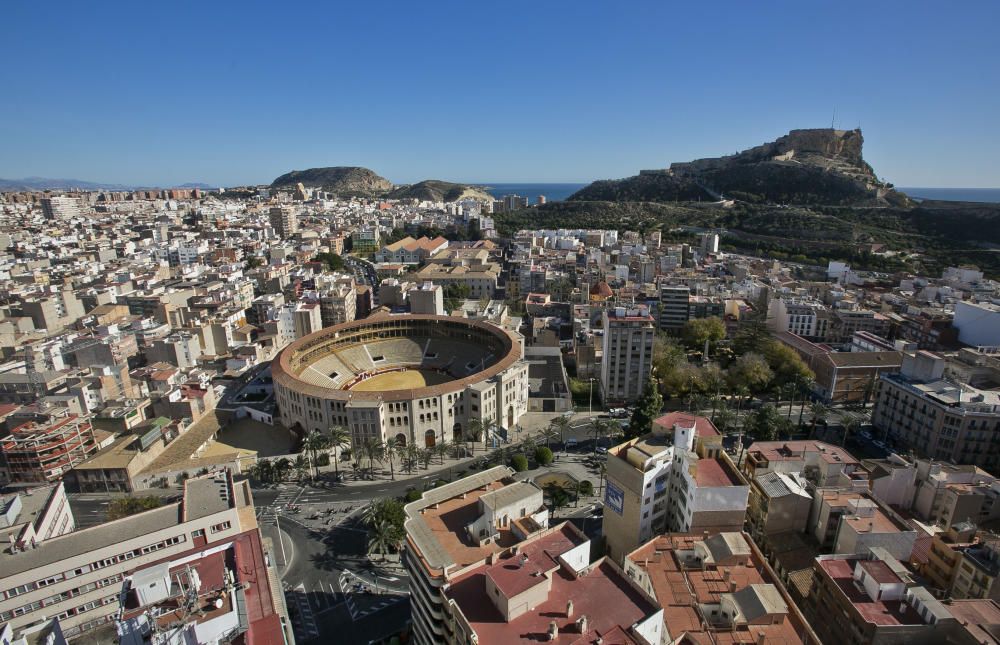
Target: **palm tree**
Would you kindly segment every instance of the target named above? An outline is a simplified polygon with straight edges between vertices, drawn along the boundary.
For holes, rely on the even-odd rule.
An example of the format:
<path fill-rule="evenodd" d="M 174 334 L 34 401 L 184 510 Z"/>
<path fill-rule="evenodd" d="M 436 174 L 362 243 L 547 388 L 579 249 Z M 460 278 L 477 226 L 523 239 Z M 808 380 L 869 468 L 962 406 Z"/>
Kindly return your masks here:
<path fill-rule="evenodd" d="M 817 424 L 825 423 L 830 410 L 828 406 L 820 402 L 815 402 L 810 407 L 811 417 L 812 415 L 810 434 L 810 439 L 814 435 Z"/>
<path fill-rule="evenodd" d="M 436 443 L 433 449 L 436 455 L 440 457 L 440 462 L 443 466 L 445 456 L 451 451 L 452 445 L 446 440 L 444 440 L 439 443 Z"/>
<path fill-rule="evenodd" d="M 333 451 L 333 457 L 335 465 L 335 476 L 339 481 L 339 463 L 341 451 L 344 447 L 350 444 L 350 433 L 344 426 L 334 425 L 328 431 L 329 446 Z"/>
<path fill-rule="evenodd" d="M 549 428 L 557 433 L 560 439 L 560 442 L 565 445 L 565 433 L 571 428 L 571 419 L 563 415 L 559 415 L 550 421 Z"/>
<path fill-rule="evenodd" d="M 273 464 L 274 476 L 276 480 L 283 481 L 292 467 L 292 462 L 287 458 L 283 458 L 276 460 Z"/>
<path fill-rule="evenodd" d="M 375 519 L 368 524 L 368 536 L 367 551 L 369 555 L 376 553 L 381 554 L 381 560 L 385 561 L 385 555 L 390 551 L 393 546 L 391 531 L 391 526 L 385 519 Z"/>
<path fill-rule="evenodd" d="M 330 444 L 329 438 L 321 432 L 313 432 L 306 436 L 303 442 L 303 449 L 309 452 L 311 457 L 311 463 L 313 467 L 313 478 L 318 474 L 317 453 L 327 449 Z"/>
<path fill-rule="evenodd" d="M 374 477 L 374 466 L 375 462 L 383 463 L 384 457 L 385 447 L 383 443 L 374 437 L 371 437 L 364 440 L 365 450 L 369 460 L 369 470 Z"/>
<path fill-rule="evenodd" d="M 419 458 L 423 465 L 425 470 L 429 468 L 429 464 L 433 458 L 434 454 L 432 450 L 427 448 L 419 449 Z"/>
<path fill-rule="evenodd" d="M 394 470 L 394 461 L 397 454 L 397 446 L 392 443 L 383 444 L 383 455 L 385 460 L 390 466 L 391 479 L 395 481 Z"/>
<path fill-rule="evenodd" d="M 402 447 L 401 463 L 408 473 L 408 474 L 412 474 L 413 470 L 416 466 L 419 460 L 419 451 L 417 447 L 412 445 L 407 445 Z"/>
<path fill-rule="evenodd" d="M 559 437 L 559 432 L 550 425 L 550 426 L 543 428 L 539 433 L 541 437 L 545 442 L 547 447 L 551 450 L 551 440 L 555 437 Z"/>
<path fill-rule="evenodd" d="M 473 452 L 474 454 L 475 443 L 481 441 L 486 431 L 486 427 L 482 420 L 474 418 L 469 421 L 468 426 L 463 433 L 463 439 L 472 441 L 473 445 Z"/>
<path fill-rule="evenodd" d="M 848 414 L 843 416 L 842 421 L 844 427 L 844 431 L 841 446 L 846 446 L 847 438 L 861 426 L 862 420 L 860 417 L 854 414 Z"/>
<path fill-rule="evenodd" d="M 598 442 L 600 438 L 607 434 L 608 430 L 608 423 L 599 418 L 597 418 L 592 420 L 590 432 L 589 432 L 594 438 L 594 447 L 593 454 L 597 453 Z"/>
<path fill-rule="evenodd" d="M 293 467 L 296 473 L 297 478 L 300 480 L 310 471 L 310 460 L 305 454 L 299 454 L 296 458 L 293 464 Z"/>

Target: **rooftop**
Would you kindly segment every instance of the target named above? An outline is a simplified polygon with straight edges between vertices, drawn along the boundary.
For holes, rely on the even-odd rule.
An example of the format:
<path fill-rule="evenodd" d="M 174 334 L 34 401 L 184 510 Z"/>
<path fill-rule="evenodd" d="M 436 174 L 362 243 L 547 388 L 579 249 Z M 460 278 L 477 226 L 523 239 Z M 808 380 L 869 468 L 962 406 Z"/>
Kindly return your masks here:
<path fill-rule="evenodd" d="M 711 536 L 717 538 L 724 536 L 741 547 L 729 549 L 734 552 L 732 557 L 722 558 L 720 562 L 694 568 L 686 566 L 679 552 L 690 551 L 706 541 L 702 534 L 670 534 L 658 537 L 628 554 L 627 561 L 635 564 L 647 574 L 656 598 L 663 608 L 668 640 L 676 639 L 686 632 L 695 643 L 755 643 L 762 634 L 768 643 L 800 643 L 809 629 L 780 582 L 744 533 L 727 533 Z M 723 595 L 756 590 L 762 593 L 753 595 L 764 598 L 763 606 L 773 606 L 777 613 L 787 612 L 784 621 L 771 623 L 712 626 L 708 618 L 703 616 L 701 605 L 720 603 Z"/>
<path fill-rule="evenodd" d="M 658 418 L 653 421 L 654 425 L 672 432 L 675 425 L 680 425 L 683 427 L 695 427 L 697 437 L 701 437 L 720 436 L 719 432 L 710 419 L 705 417 L 691 414 L 684 412 L 671 412 Z"/>
<path fill-rule="evenodd" d="M 720 458 L 703 458 L 696 461 L 695 481 L 700 488 L 735 486 L 741 486 L 745 485 L 724 459 Z"/>
<path fill-rule="evenodd" d="M 860 463 L 851 453 L 841 447 L 813 440 L 754 442 L 748 449 L 749 454 L 767 459 L 768 462 L 805 460 L 808 455 L 816 454 L 820 460 L 830 463 L 837 462 L 849 464 L 856 464 Z"/>
<path fill-rule="evenodd" d="M 614 644 L 631 645 L 638 642 L 627 632 L 632 625 L 657 613 L 659 609 L 646 595 L 632 585 L 617 566 L 603 558 L 576 577 L 570 570 L 556 563 L 557 556 L 586 540 L 565 522 L 548 533 L 522 543 L 517 551 L 528 555 L 528 564 L 519 569 L 512 561 L 520 561 L 520 555 L 504 558 L 491 565 L 484 563 L 455 579 L 445 594 L 456 603 L 482 643 L 533 644 L 547 639 L 547 632 L 553 620 L 557 625 L 560 634 L 551 642 L 564 645 L 590 643 L 601 637 L 606 645 Z M 505 594 L 529 588 L 532 581 L 544 582 L 544 577 L 531 576 L 531 563 L 541 563 L 540 568 L 551 571 L 551 586 L 544 601 L 508 622 L 487 595 L 487 575 L 497 582 Z M 575 622 L 583 615 L 589 620 L 586 634 L 580 634 Z M 567 604 L 571 599 L 574 605 L 572 616 L 566 616 Z"/>
<path fill-rule="evenodd" d="M 903 625 L 925 625 L 923 618 L 909 605 L 898 600 L 873 600 L 862 587 L 854 581 L 854 568 L 860 559 L 835 557 L 819 558 L 815 561 L 830 577 L 834 584 L 867 622 L 882 626 Z M 886 566 L 887 574 L 881 570 L 887 581 L 890 574 L 894 580 L 891 582 L 903 582 Z"/>

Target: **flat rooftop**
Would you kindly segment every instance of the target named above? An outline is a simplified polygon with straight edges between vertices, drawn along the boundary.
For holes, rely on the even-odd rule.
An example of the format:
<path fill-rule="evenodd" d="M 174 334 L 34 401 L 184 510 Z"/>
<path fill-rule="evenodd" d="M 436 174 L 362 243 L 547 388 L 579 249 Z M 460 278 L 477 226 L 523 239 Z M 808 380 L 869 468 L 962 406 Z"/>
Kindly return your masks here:
<path fill-rule="evenodd" d="M 903 625 L 922 625 L 926 622 L 912 607 L 897 600 L 874 600 L 854 581 L 853 574 L 855 566 L 859 559 L 817 559 L 818 564 L 832 579 L 834 584 L 857 610 L 866 622 L 882 626 Z M 895 582 L 901 582 L 896 574 L 889 570 Z"/>
<path fill-rule="evenodd" d="M 700 488 L 710 488 L 730 486 L 741 486 L 745 485 L 736 474 L 722 458 L 702 458 L 697 461 L 695 472 L 695 481 Z"/>
<path fill-rule="evenodd" d="M 683 412 L 671 412 L 658 418 L 653 421 L 655 432 L 657 427 L 672 433 L 676 424 L 686 428 L 695 427 L 697 437 L 702 437 L 719 436 L 720 432 L 708 418 Z"/>
<path fill-rule="evenodd" d="M 657 600 L 664 609 L 663 619 L 670 639 L 675 639 L 685 632 L 697 643 L 755 643 L 762 633 L 768 643 L 803 643 L 801 635 L 807 631 L 804 621 L 778 580 L 772 576 L 751 545 L 745 534 L 737 533 L 751 555 L 735 559 L 733 564 L 708 565 L 703 568 L 686 568 L 676 552 L 693 550 L 696 544 L 705 541 L 702 534 L 671 534 L 658 537 L 628 554 L 628 558 L 648 575 Z M 749 588 L 753 585 L 774 585 L 788 610 L 783 623 L 749 624 L 713 628 L 703 621 L 699 605 L 720 603 L 722 595 Z"/>
<path fill-rule="evenodd" d="M 507 530 L 501 530 L 498 541 L 480 546 L 467 536 L 466 527 L 482 515 L 479 506 L 480 498 L 504 488 L 509 484 L 501 479 L 510 476 L 514 471 L 505 467 L 496 467 L 426 492 L 424 498 L 407 506 L 408 519 L 406 523 L 407 533 L 425 564 L 432 569 L 442 569 L 452 564 L 463 567 L 484 559 L 488 554 L 497 552 L 516 543 L 517 539 Z"/>
<path fill-rule="evenodd" d="M 808 455 L 817 454 L 820 460 L 830 463 L 838 463 L 857 464 L 861 463 L 850 453 L 841 447 L 814 440 L 799 440 L 797 441 L 782 441 L 756 442 L 750 445 L 747 450 L 749 454 L 766 458 L 769 462 L 805 460 Z"/>

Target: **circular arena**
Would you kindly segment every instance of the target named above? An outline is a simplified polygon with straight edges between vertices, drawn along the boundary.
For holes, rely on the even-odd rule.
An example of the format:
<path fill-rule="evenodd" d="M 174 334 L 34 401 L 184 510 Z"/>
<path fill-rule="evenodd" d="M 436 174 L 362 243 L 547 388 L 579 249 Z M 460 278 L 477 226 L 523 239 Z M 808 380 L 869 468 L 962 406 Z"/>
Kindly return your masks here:
<path fill-rule="evenodd" d="M 473 419 L 504 429 L 513 428 L 527 409 L 527 368 L 523 361 L 521 337 L 489 323 L 445 316 L 407 314 L 372 318 L 332 326 L 293 342 L 282 350 L 272 364 L 271 371 L 281 418 L 288 427 L 297 425 L 306 432 L 321 431 L 336 425 L 348 427 L 354 443 L 372 440 L 403 445 L 433 446 L 444 441 L 468 441 L 465 431 Z"/>

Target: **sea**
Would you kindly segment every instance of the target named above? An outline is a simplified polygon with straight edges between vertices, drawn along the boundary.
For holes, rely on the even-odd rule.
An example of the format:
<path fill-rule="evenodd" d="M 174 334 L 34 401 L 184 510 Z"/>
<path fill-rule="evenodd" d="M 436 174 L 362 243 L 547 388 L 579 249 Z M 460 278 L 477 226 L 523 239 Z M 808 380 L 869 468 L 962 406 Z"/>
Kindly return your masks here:
<path fill-rule="evenodd" d="M 501 199 L 504 195 L 513 194 L 529 198 L 529 204 L 537 204 L 539 195 L 544 195 L 548 202 L 562 201 L 589 184 L 583 183 L 506 183 L 474 182 L 482 186 L 496 199 Z M 1000 203 L 1000 188 L 943 188 L 921 187 L 896 187 L 914 199 L 921 199 L 972 202 Z"/>
<path fill-rule="evenodd" d="M 917 187 L 896 187 L 901 191 L 913 198 L 918 199 L 973 202 L 1000 203 L 1000 188 L 939 188 Z"/>
<path fill-rule="evenodd" d="M 566 199 L 575 192 L 588 185 L 587 183 L 505 183 L 475 182 L 476 185 L 484 186 L 487 192 L 497 199 L 501 199 L 505 195 L 514 194 L 529 198 L 529 204 L 538 204 L 538 196 L 545 196 L 547 202 L 562 201 Z"/>

